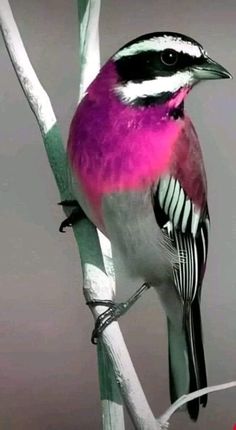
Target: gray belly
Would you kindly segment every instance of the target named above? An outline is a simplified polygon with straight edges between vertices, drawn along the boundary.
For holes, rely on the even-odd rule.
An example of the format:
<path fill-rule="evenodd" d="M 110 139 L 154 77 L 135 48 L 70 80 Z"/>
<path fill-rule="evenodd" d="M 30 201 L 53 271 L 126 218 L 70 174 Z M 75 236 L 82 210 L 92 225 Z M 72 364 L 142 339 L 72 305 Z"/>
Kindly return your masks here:
<path fill-rule="evenodd" d="M 173 269 L 170 257 L 170 251 L 166 245 L 163 234 L 156 221 L 152 203 L 150 190 L 145 191 L 121 193 L 115 193 L 106 196 L 103 200 L 103 217 L 106 231 L 111 241 L 114 261 L 115 269 L 120 270 L 116 266 L 121 262 L 130 276 L 141 278 L 145 281 L 157 286 L 172 284 L 173 280 Z"/>
<path fill-rule="evenodd" d="M 115 193 L 108 195 L 103 199 L 102 206 L 103 219 L 107 235 L 111 241 L 114 266 L 117 278 L 125 272 L 128 277 L 133 278 L 135 282 L 138 281 L 137 286 L 142 282 L 149 282 L 152 286 L 157 287 L 158 294 L 168 316 L 176 324 L 182 325 L 182 306 L 174 286 L 173 271 L 173 264 L 177 264 L 178 260 L 176 249 L 172 248 L 171 243 L 167 243 L 162 231 L 158 226 L 155 217 L 150 190 L 139 192 Z M 83 209 L 89 218 L 96 224 L 93 214 L 88 201 L 81 191 L 77 181 L 74 187 L 74 193 Z"/>

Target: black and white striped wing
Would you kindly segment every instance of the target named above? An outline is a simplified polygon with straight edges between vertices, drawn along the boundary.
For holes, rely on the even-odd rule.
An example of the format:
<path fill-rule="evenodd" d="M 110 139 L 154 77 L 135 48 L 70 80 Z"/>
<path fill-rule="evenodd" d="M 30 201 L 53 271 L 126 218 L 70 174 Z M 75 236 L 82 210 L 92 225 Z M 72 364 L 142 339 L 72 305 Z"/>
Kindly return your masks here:
<path fill-rule="evenodd" d="M 153 197 L 153 203 L 156 220 L 162 230 L 166 245 L 170 248 L 171 245 L 177 253 L 177 264 L 173 263 L 173 274 L 176 287 L 180 295 L 184 302 L 188 301 L 191 303 L 194 299 L 198 289 L 201 285 L 206 265 L 208 246 L 209 218 L 207 205 L 202 211 L 189 199 L 179 181 L 170 176 L 166 176 L 159 181 Z"/>

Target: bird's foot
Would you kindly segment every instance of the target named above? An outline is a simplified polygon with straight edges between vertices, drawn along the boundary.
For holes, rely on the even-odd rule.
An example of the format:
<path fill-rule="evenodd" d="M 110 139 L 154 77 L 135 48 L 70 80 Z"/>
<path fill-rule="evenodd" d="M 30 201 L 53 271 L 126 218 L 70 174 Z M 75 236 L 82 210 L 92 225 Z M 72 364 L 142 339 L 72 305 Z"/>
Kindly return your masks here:
<path fill-rule="evenodd" d="M 125 302 L 119 303 L 115 303 L 110 300 L 100 300 L 88 301 L 86 304 L 90 306 L 107 306 L 108 308 L 101 314 L 100 314 L 95 323 L 94 329 L 92 333 L 91 341 L 93 344 L 97 344 L 97 340 L 107 326 L 117 319 L 121 316 L 125 314 L 129 309 L 142 295 L 146 290 L 150 288 L 150 283 L 145 283 Z"/>
<path fill-rule="evenodd" d="M 82 209 L 76 200 L 65 200 L 59 203 L 59 205 L 61 205 L 65 207 L 72 207 L 74 208 L 71 213 L 61 224 L 59 228 L 59 231 L 63 233 L 65 232 L 65 228 L 70 227 L 71 227 L 79 221 L 84 218 L 86 218 L 86 216 Z"/>

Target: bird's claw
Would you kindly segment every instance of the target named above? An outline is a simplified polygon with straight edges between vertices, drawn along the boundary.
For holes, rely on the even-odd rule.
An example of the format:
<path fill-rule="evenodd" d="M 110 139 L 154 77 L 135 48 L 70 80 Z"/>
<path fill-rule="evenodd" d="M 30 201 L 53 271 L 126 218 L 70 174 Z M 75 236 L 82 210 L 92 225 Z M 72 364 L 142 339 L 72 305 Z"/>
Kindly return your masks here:
<path fill-rule="evenodd" d="M 95 326 L 92 335 L 91 340 L 93 344 L 97 344 L 97 340 L 103 331 L 109 324 L 117 319 L 128 311 L 130 307 L 132 307 L 135 302 L 140 298 L 145 291 L 149 289 L 151 285 L 146 281 L 127 301 L 119 303 L 115 303 L 110 300 L 99 300 L 87 301 L 86 305 L 93 306 L 107 306 L 108 308 L 101 314 L 100 314 L 95 323 Z"/>
<path fill-rule="evenodd" d="M 86 218 L 86 216 L 85 214 L 79 205 L 77 203 L 77 206 L 75 207 L 74 208 L 69 216 L 60 224 L 59 231 L 63 233 L 65 233 L 65 229 L 68 227 L 71 227 L 79 221 L 84 218 Z M 71 207 L 73 203 L 73 206 L 75 206 L 75 202 L 74 204 L 75 201 L 68 201 L 68 203 L 65 203 L 66 201 L 59 203 L 63 206 Z"/>
<path fill-rule="evenodd" d="M 61 233 L 65 233 L 65 229 L 68 227 L 71 227 L 72 225 L 71 221 L 70 223 L 67 217 L 60 225 L 59 230 Z"/>
<path fill-rule="evenodd" d="M 92 333 L 91 340 L 92 344 L 97 344 L 97 341 L 100 336 L 106 327 L 126 312 L 127 308 L 127 304 L 125 303 L 115 303 L 111 301 L 107 300 L 103 301 L 101 301 L 87 302 L 88 305 L 93 306 L 101 305 L 108 306 L 108 310 L 107 308 L 102 314 L 100 314 L 95 323 L 95 326 Z"/>

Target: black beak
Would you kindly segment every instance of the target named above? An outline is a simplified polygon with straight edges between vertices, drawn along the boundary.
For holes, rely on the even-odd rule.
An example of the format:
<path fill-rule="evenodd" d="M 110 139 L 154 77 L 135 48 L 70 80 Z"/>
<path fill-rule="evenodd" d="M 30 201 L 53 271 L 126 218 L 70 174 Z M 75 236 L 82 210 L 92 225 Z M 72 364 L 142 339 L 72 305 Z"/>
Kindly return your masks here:
<path fill-rule="evenodd" d="M 232 78 L 232 76 L 225 68 L 208 57 L 205 57 L 205 61 L 201 64 L 195 66 L 194 65 L 192 69 L 196 80 L 202 80 L 221 79 Z"/>

